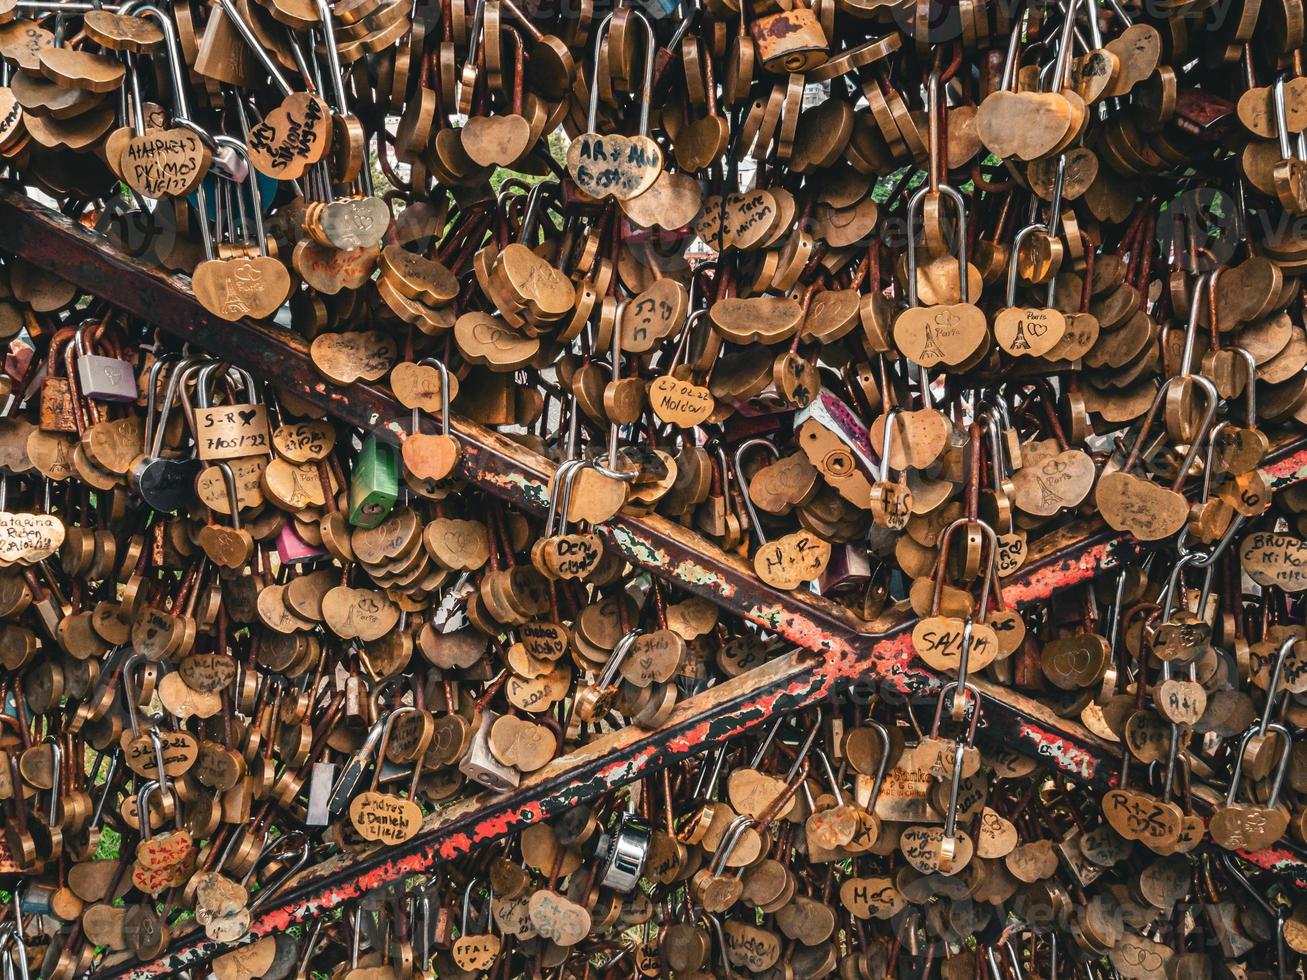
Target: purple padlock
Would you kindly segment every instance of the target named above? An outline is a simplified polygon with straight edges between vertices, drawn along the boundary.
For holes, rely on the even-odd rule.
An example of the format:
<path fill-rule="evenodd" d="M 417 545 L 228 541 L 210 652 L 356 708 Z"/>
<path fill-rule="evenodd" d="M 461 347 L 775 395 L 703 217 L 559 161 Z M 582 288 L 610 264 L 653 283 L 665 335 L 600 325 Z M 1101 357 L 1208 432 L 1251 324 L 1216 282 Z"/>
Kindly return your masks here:
<path fill-rule="evenodd" d="M 299 535 L 291 522 L 283 526 L 276 539 L 276 549 L 282 564 L 297 564 L 316 559 L 328 553 L 323 549 L 309 544 Z"/>

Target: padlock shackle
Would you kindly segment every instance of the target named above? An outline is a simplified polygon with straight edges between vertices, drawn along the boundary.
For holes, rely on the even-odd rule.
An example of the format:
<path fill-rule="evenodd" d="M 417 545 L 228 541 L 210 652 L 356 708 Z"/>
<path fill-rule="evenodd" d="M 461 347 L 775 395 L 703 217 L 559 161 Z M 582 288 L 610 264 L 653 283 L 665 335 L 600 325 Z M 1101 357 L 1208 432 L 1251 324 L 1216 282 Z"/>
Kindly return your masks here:
<path fill-rule="evenodd" d="M 1018 272 L 1017 256 L 1020 248 L 1027 238 L 1036 232 L 1046 230 L 1042 224 L 1032 224 L 1024 227 L 1017 231 L 1011 243 L 1007 269 L 1006 284 L 1005 305 L 1010 308 L 1015 307 Z"/>
<path fill-rule="evenodd" d="M 1190 551 L 1182 553 L 1174 565 L 1168 576 L 1167 582 L 1159 596 L 1159 604 L 1161 608 L 1161 616 L 1163 623 L 1169 622 L 1174 613 L 1180 588 L 1179 582 L 1182 571 L 1188 565 L 1196 563 L 1200 556 L 1197 552 Z"/>
<path fill-rule="evenodd" d="M 268 852 L 260 855 L 260 862 L 265 859 L 285 842 L 297 836 L 301 839 L 294 862 L 284 869 L 275 880 L 261 887 L 258 893 L 250 903 L 248 910 L 252 913 L 256 911 L 269 899 L 284 887 L 308 862 L 312 848 L 311 842 L 305 834 L 295 832 L 279 839 L 272 845 Z"/>
<path fill-rule="evenodd" d="M 1122 473 L 1130 473 L 1136 464 L 1171 386 L 1177 383 L 1195 383 L 1207 394 L 1207 403 L 1202 423 L 1193 437 L 1190 447 L 1178 468 L 1172 484 L 1172 490 L 1178 491 L 1193 464 L 1199 450 L 1212 425 L 1219 400 L 1219 394 L 1211 381 L 1201 374 L 1194 374 L 1187 376 L 1174 376 L 1166 380 L 1159 388 L 1121 469 Z"/>
<path fill-rule="evenodd" d="M 843 792 L 838 783 L 836 775 L 832 767 L 828 756 L 824 749 L 818 748 L 812 751 L 818 757 L 836 800 L 837 806 L 844 806 L 845 802 Z"/>
<path fill-rule="evenodd" d="M 1267 688 L 1266 703 L 1261 721 L 1257 729 L 1258 735 L 1265 735 L 1269 726 L 1270 719 L 1274 713 L 1275 704 L 1281 692 L 1281 686 L 1284 663 L 1289 652 L 1299 640 L 1291 635 L 1283 641 L 1277 651 L 1272 674 Z"/>
<path fill-rule="evenodd" d="M 220 472 L 227 491 L 227 498 L 231 513 L 232 528 L 237 531 L 242 530 L 242 522 L 239 511 L 240 507 L 235 477 L 232 468 L 226 460 L 218 460 L 213 464 Z"/>
<path fill-rule="evenodd" d="M 377 791 L 382 765 L 385 759 L 385 753 L 395 721 L 403 715 L 418 711 L 414 706 L 401 705 L 390 710 L 382 723 L 379 743 L 377 744 L 376 757 L 370 788 L 373 792 Z"/>
<path fill-rule="evenodd" d="M 967 223 L 965 201 L 960 192 L 948 184 L 940 183 L 935 192 L 951 198 L 957 210 L 958 227 L 957 236 L 957 257 L 960 273 L 959 293 L 961 304 L 970 304 L 969 289 Z M 913 307 L 919 306 L 917 281 L 916 242 L 913 230 L 915 217 L 919 213 L 926 194 L 932 192 L 928 184 L 918 189 L 909 200 L 907 208 L 907 264 L 908 306 Z"/>
<path fill-rule="evenodd" d="M 970 525 L 978 526 L 989 543 L 989 560 L 986 564 L 981 593 L 976 609 L 978 616 L 968 617 L 968 621 L 978 617 L 982 622 L 988 612 L 990 599 L 997 566 L 997 558 L 999 549 L 997 535 L 993 528 L 985 521 L 977 517 L 961 517 L 950 523 L 941 534 L 938 547 L 940 552 L 935 571 L 934 587 L 931 609 L 931 616 L 938 615 L 943 592 L 944 577 L 952 537 L 958 528 Z"/>
<path fill-rule="evenodd" d="M 556 469 L 550 494 L 550 501 L 543 529 L 544 536 L 549 536 L 554 533 L 559 507 L 559 502 L 564 486 L 570 487 L 570 477 L 574 471 L 588 464 L 588 461 L 577 459 L 569 459 L 562 462 Z M 564 519 L 567 512 L 564 508 Z"/>
<path fill-rule="evenodd" d="M 960 791 L 963 764 L 966 747 L 959 739 L 956 743 L 950 783 L 950 790 L 949 801 L 944 829 L 944 837 L 949 840 L 955 839 L 957 825 L 958 799 Z"/>
<path fill-rule="evenodd" d="M 270 56 L 249 25 L 231 0 L 217 0 L 221 7 L 260 64 L 267 73 L 284 98 L 290 96 L 294 91 L 276 63 Z M 309 78 L 304 81 L 309 85 Z"/>
<path fill-rule="evenodd" d="M 252 205 L 254 230 L 257 237 L 257 245 L 261 256 L 268 256 L 267 238 L 263 221 L 263 212 L 261 194 L 257 173 L 251 163 L 248 148 L 244 142 L 223 134 L 219 134 L 213 138 L 219 146 L 227 148 L 236 153 L 246 165 L 244 179 L 239 182 L 233 180 L 232 183 L 243 183 L 248 185 Z M 245 369 L 235 369 L 250 380 L 252 387 L 253 379 Z M 249 235 L 249 229 L 242 227 L 242 234 Z M 257 402 L 252 390 L 252 401 Z"/>
<path fill-rule="evenodd" d="M 419 366 L 428 366 L 435 367 L 441 376 L 441 412 L 440 419 L 442 435 L 450 436 L 450 395 L 449 372 L 443 360 L 433 357 L 427 357 L 418 361 Z"/>
<path fill-rule="evenodd" d="M 900 406 L 894 405 L 884 414 L 883 433 L 880 458 L 879 477 L 880 482 L 888 482 L 889 478 L 891 448 L 893 427 L 902 414 L 903 410 Z"/>
<path fill-rule="evenodd" d="M 774 461 L 780 460 L 780 451 L 770 440 L 758 437 L 747 440 L 737 447 L 733 455 L 734 470 L 739 490 L 750 522 L 751 528 L 759 546 L 767 543 L 757 512 L 749 496 L 743 469 L 743 458 L 751 449 L 764 448 L 771 453 Z"/>
<path fill-rule="evenodd" d="M 1241 787 L 1243 775 L 1243 761 L 1246 748 L 1253 737 L 1264 737 L 1272 731 L 1280 736 L 1282 748 L 1275 779 L 1267 806 L 1270 810 L 1276 806 L 1292 750 L 1292 739 L 1287 729 L 1282 725 L 1275 723 L 1251 728 L 1241 737 L 1235 756 L 1236 760 L 1225 802 L 1225 806 L 1233 806 Z M 1267 718 L 1271 708 L 1268 700 Z"/>
<path fill-rule="evenodd" d="M 570 524 L 569 517 L 571 499 L 577 476 L 584 470 L 588 468 L 593 469 L 597 468 L 593 461 L 578 460 L 580 461 L 572 461 L 563 475 L 562 506 L 558 519 L 558 535 L 567 535 Z"/>
<path fill-rule="evenodd" d="M 150 823 L 148 804 L 150 795 L 155 792 L 162 793 L 162 788 L 157 780 L 149 780 L 142 783 L 136 794 L 138 819 L 140 836 L 142 842 L 152 839 L 153 833 Z"/>
<path fill-rule="evenodd" d="M 870 721 L 867 726 L 877 732 L 881 743 L 881 754 L 868 802 L 865 808 L 868 813 L 872 813 L 879 796 L 888 767 L 889 757 L 891 749 L 891 739 L 887 728 L 883 723 L 876 721 Z"/>
<path fill-rule="evenodd" d="M 654 58 L 657 47 L 655 35 L 649 21 L 639 10 L 624 8 L 633 19 L 637 20 L 643 29 L 646 43 L 644 57 L 643 83 L 640 96 L 639 136 L 647 136 L 652 95 Z M 609 32 L 615 11 L 606 16 L 595 33 L 594 48 L 596 56 L 590 79 L 589 105 L 587 115 L 587 133 L 595 133 L 597 124 L 599 54 L 603 42 Z"/>
<path fill-rule="evenodd" d="M 960 691 L 963 697 L 964 710 L 969 697 L 972 701 L 971 707 L 973 711 L 966 738 L 966 747 L 974 746 L 981 709 L 981 698 L 979 690 L 972 684 L 958 679 L 946 683 L 942 686 L 936 700 L 936 704 L 930 732 L 931 737 L 938 737 L 944 704 L 948 695 L 952 692 L 955 703 Z"/>
<path fill-rule="evenodd" d="M 620 665 L 633 647 L 635 641 L 643 632 L 641 628 L 636 628 L 622 637 L 615 646 L 597 680 L 597 687 L 602 690 L 610 687 L 613 683 Z"/>

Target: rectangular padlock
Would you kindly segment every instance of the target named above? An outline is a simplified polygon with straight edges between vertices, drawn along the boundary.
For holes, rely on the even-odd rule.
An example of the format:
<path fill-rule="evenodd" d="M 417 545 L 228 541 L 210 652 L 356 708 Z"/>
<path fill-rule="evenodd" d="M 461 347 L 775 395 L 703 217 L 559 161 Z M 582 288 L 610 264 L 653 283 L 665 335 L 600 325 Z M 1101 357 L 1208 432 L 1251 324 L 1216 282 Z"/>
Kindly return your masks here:
<path fill-rule="evenodd" d="M 310 826 L 326 826 L 330 824 L 331 814 L 328 806 L 332 788 L 336 780 L 338 767 L 335 763 L 323 762 L 314 762 L 310 776 L 306 824 Z"/>
<path fill-rule="evenodd" d="M 832 547 L 830 558 L 825 569 L 818 579 L 820 594 L 829 597 L 842 588 L 852 588 L 865 585 L 870 578 L 871 571 L 868 553 L 865 547 L 855 549 L 845 542 Z"/>
<path fill-rule="evenodd" d="M 287 523 L 279 532 L 276 541 L 276 549 L 282 564 L 297 564 L 313 560 L 328 553 L 322 548 L 313 546 L 304 540 L 295 529 L 292 524 Z"/>
<path fill-rule="evenodd" d="M 483 786 L 496 791 L 504 791 L 518 787 L 520 775 L 517 769 L 503 765 L 491 754 L 488 743 L 490 727 L 499 716 L 496 712 L 485 710 L 481 716 L 481 723 L 464 757 L 457 767 L 469 778 Z"/>
<path fill-rule="evenodd" d="M 798 441 L 811 463 L 845 499 L 863 509 L 867 509 L 872 483 L 878 478 L 879 468 L 874 456 L 868 430 L 849 407 L 829 391 L 823 390 L 811 404 L 797 413 L 794 422 L 799 435 Z"/>
<path fill-rule="evenodd" d="M 78 378 L 81 390 L 85 396 L 98 401 L 122 403 L 134 403 L 138 396 L 138 388 L 132 365 L 124 360 L 96 354 L 81 354 L 77 360 Z"/>
<path fill-rule="evenodd" d="M 398 447 L 380 441 L 372 434 L 365 439 L 352 473 L 350 483 L 349 522 L 355 526 L 369 528 L 378 526 L 391 511 L 397 499 L 400 468 Z"/>

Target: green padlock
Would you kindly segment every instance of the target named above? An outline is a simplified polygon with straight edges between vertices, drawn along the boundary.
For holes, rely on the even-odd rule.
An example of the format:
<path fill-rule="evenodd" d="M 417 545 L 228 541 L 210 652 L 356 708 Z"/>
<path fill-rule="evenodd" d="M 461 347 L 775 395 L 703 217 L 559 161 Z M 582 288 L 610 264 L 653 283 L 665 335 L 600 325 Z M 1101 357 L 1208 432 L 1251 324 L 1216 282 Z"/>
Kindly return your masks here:
<path fill-rule="evenodd" d="M 369 528 L 379 525 L 391 511 L 397 501 L 400 466 L 398 447 L 380 441 L 373 435 L 367 435 L 351 474 L 349 522 L 354 526 Z"/>

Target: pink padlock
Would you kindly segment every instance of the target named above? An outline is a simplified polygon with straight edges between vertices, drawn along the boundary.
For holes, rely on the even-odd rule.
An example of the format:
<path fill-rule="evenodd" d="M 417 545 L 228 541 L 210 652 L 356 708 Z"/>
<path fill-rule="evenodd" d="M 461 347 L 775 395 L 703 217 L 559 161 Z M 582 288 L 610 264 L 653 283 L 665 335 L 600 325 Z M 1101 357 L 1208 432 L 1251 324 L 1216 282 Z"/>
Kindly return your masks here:
<path fill-rule="evenodd" d="M 276 541 L 276 549 L 282 564 L 295 564 L 313 560 L 327 554 L 324 549 L 310 545 L 298 534 L 291 523 L 286 523 L 278 534 Z"/>

